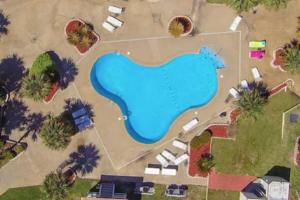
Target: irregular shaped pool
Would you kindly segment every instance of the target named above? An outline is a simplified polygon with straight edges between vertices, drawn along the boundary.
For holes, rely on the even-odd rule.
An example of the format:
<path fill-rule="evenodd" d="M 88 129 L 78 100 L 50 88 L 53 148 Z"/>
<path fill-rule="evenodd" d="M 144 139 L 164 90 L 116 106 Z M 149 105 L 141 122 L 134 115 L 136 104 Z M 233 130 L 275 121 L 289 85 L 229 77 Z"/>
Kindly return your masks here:
<path fill-rule="evenodd" d="M 117 103 L 126 117 L 125 124 L 130 135 L 136 140 L 143 143 L 153 143 L 158 141 L 165 136 L 174 120 L 182 113 L 190 108 L 203 106 L 209 102 L 216 94 L 218 87 L 217 69 L 224 66 L 223 60 L 211 49 L 205 47 L 201 49 L 199 54 L 186 54 L 178 56 L 169 62 L 160 66 L 153 67 L 149 67 L 136 63 L 120 53 L 110 53 L 98 58 L 91 71 L 91 81 L 93 86 L 97 92 Z"/>

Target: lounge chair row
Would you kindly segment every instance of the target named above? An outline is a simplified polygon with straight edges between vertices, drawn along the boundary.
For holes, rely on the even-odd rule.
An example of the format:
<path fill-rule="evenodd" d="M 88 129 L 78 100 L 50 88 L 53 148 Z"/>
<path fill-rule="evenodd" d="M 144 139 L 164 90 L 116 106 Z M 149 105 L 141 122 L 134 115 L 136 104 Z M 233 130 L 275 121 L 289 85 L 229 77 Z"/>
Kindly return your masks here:
<path fill-rule="evenodd" d="M 115 30 L 123 25 L 123 22 L 117 18 L 112 16 L 108 16 L 105 22 L 102 23 L 103 29 L 104 27 L 107 31 L 111 32 L 114 32 Z M 121 8 L 113 6 L 109 6 L 108 9 L 109 12 L 116 14 L 121 14 L 123 12 L 123 8 Z"/>
<path fill-rule="evenodd" d="M 167 167 L 170 163 L 171 162 L 175 164 L 176 165 L 178 165 L 185 161 L 189 159 L 189 155 L 186 153 L 185 153 L 180 156 L 176 158 L 170 151 L 166 150 L 164 150 L 160 155 L 159 153 L 156 157 L 156 159 L 163 167 Z"/>
<path fill-rule="evenodd" d="M 252 74 L 255 81 L 258 82 L 262 81 L 262 77 L 260 73 L 259 72 L 257 67 L 255 67 L 251 69 Z M 229 90 L 229 94 L 234 98 L 239 98 L 240 96 L 240 92 L 234 87 Z M 241 88 L 246 89 L 250 89 L 247 80 L 242 80 L 241 83 Z"/>
<path fill-rule="evenodd" d="M 177 175 L 177 169 L 175 168 L 164 168 L 160 169 L 159 167 L 146 167 L 144 173 L 150 175 L 160 175 L 158 174 L 169 176 L 173 176 Z"/>

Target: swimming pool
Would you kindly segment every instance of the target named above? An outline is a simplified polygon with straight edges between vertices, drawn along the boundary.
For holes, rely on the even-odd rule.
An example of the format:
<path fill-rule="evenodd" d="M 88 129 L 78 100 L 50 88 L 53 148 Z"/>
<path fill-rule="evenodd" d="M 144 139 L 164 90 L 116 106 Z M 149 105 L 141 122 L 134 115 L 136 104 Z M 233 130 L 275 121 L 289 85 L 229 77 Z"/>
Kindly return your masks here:
<path fill-rule="evenodd" d="M 205 105 L 215 96 L 218 86 L 217 69 L 225 66 L 223 61 L 211 48 L 203 47 L 198 54 L 185 54 L 177 57 L 165 64 L 154 67 L 149 67 L 136 63 L 124 55 L 117 53 L 108 53 L 97 59 L 91 71 L 91 81 L 94 88 L 98 93 L 112 100 L 118 104 L 127 120 L 124 121 L 129 134 L 136 140 L 143 143 L 153 143 L 158 141 L 164 137 L 168 131 L 171 125 L 179 115 L 188 109 Z"/>

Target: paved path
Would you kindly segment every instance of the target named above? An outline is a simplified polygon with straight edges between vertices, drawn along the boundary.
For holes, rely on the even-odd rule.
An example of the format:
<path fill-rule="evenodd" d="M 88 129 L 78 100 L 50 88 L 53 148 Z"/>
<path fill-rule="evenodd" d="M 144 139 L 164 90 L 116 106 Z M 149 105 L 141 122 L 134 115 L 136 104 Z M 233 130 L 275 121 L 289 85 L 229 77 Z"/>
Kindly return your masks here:
<path fill-rule="evenodd" d="M 247 185 L 256 179 L 258 177 L 252 176 L 243 176 L 229 175 L 225 175 L 219 174 L 213 171 L 210 175 L 209 178 L 209 189 L 224 190 L 236 191 L 240 191 L 244 189 Z"/>

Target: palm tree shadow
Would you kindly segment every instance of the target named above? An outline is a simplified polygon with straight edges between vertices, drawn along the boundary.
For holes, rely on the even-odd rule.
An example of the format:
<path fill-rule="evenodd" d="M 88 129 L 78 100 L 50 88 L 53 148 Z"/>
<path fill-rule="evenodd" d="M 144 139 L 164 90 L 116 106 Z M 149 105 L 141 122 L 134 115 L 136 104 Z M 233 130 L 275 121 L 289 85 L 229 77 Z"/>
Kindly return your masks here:
<path fill-rule="evenodd" d="M 28 108 L 22 100 L 16 99 L 11 99 L 6 105 L 3 127 L 2 126 L 1 133 L 8 135 L 10 135 L 11 134 L 13 130 L 17 129 L 21 131 L 22 131 L 25 129 L 26 119 L 26 113 L 28 112 Z"/>
<path fill-rule="evenodd" d="M 92 105 L 88 104 L 90 103 L 84 102 L 83 102 L 79 99 L 74 98 L 70 98 L 65 100 L 66 105 L 64 107 L 65 112 L 70 113 L 72 113 L 82 108 L 86 108 L 84 109 L 88 112 L 87 113 L 91 119 L 94 117 L 94 112 L 92 110 Z"/>
<path fill-rule="evenodd" d="M 26 118 L 25 126 L 26 132 L 20 139 L 20 141 L 24 138 L 28 136 L 29 135 L 31 135 L 31 139 L 36 142 L 38 134 L 40 131 L 45 120 L 46 120 L 46 116 L 44 116 L 41 112 L 39 113 L 33 113 L 29 114 Z"/>
<path fill-rule="evenodd" d="M 7 27 L 10 23 L 10 21 L 9 21 L 7 16 L 4 14 L 2 10 L 0 10 L 0 35 L 5 34 L 3 35 L 7 35 L 8 31 Z"/>
<path fill-rule="evenodd" d="M 95 167 L 97 167 L 98 163 L 98 160 L 101 158 L 99 154 L 99 150 L 97 149 L 95 145 L 90 143 L 91 144 L 86 145 L 82 145 L 78 146 L 77 152 L 74 152 L 69 155 L 69 158 L 67 162 L 75 172 L 80 172 L 82 176 L 92 172 Z"/>
<path fill-rule="evenodd" d="M 78 76 L 78 70 L 74 62 L 71 58 L 66 58 L 60 59 L 58 55 L 53 51 L 48 51 L 47 53 L 49 54 L 56 63 L 58 65 L 58 69 L 60 77 L 60 85 L 62 89 L 66 89 L 70 83 L 74 81 L 76 76 L 77 74 Z"/>
<path fill-rule="evenodd" d="M 249 86 L 250 90 L 254 89 L 254 88 L 258 90 L 261 96 L 267 98 L 270 96 L 270 92 L 267 85 L 263 82 L 258 82 L 252 81 L 254 82 L 249 83 Z"/>
<path fill-rule="evenodd" d="M 8 92 L 12 92 L 13 91 L 17 92 L 20 91 L 22 78 L 27 74 L 27 71 L 24 66 L 23 60 L 15 54 L 12 55 L 7 57 L 3 59 L 2 60 L 0 64 L 0 70 L 1 68 L 0 75 L 0 79 L 2 83 L 5 87 Z"/>

